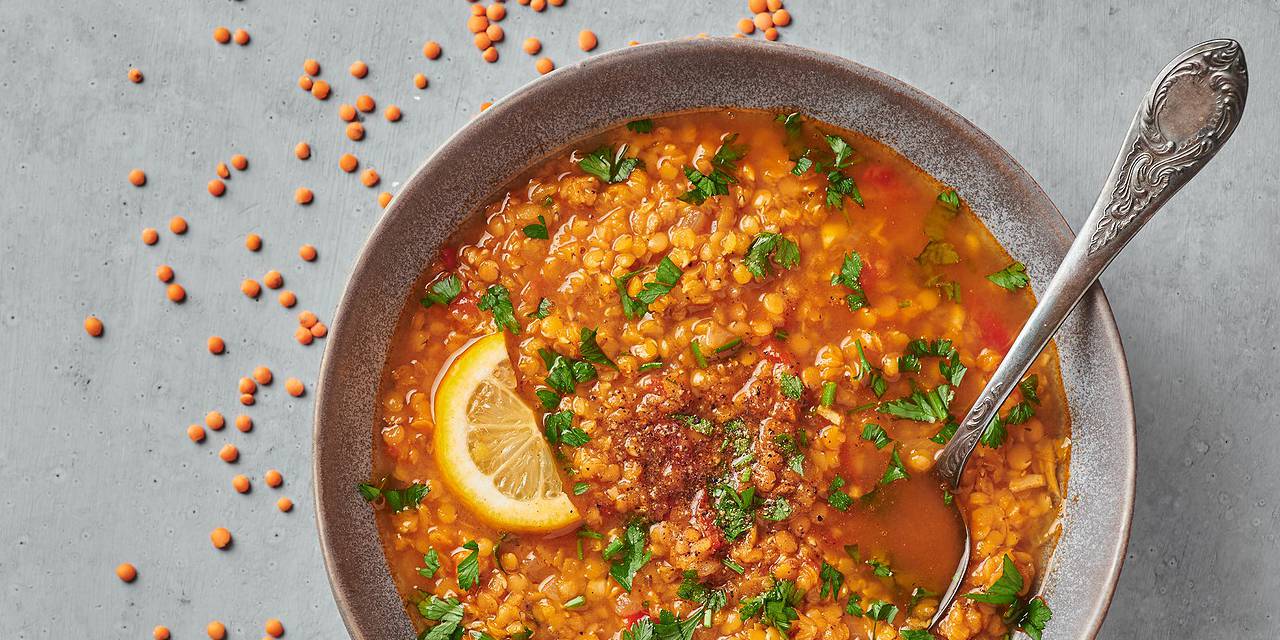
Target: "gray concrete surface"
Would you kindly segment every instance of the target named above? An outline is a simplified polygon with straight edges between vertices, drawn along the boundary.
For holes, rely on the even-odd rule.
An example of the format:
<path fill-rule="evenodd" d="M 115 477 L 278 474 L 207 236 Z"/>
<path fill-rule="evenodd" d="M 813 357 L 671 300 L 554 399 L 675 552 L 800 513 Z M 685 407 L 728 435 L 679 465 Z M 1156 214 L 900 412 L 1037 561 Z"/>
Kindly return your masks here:
<path fill-rule="evenodd" d="M 279 382 L 259 393 L 251 434 L 229 428 L 196 447 L 183 432 L 211 409 L 238 414 L 236 380 L 258 364 L 312 382 L 324 344 L 304 349 L 290 340 L 296 322 L 268 296 L 256 303 L 239 294 L 239 279 L 279 268 L 301 303 L 328 321 L 357 250 L 379 214 L 374 195 L 406 179 L 426 155 L 479 108 L 536 76 L 518 43 L 535 34 L 560 66 L 582 58 L 574 34 L 583 27 L 598 31 L 603 51 L 639 41 L 731 31 L 745 2 L 573 0 L 539 15 L 512 2 L 499 64 L 483 64 L 462 25 L 469 9 L 461 0 L 401 1 L 0 1 L 0 511 L 0 638 L 143 638 L 156 623 L 171 626 L 175 638 L 200 638 L 209 619 L 224 620 L 235 638 L 259 637 L 266 617 L 281 617 L 295 639 L 343 636 L 317 550 L 309 488 L 310 399 L 287 397 Z M 1139 492 L 1130 552 L 1103 638 L 1272 638 L 1280 589 L 1277 357 L 1277 176 L 1280 1 L 999 3 L 790 0 L 795 23 L 782 31 L 784 41 L 830 50 L 912 82 L 976 122 L 1024 163 L 1075 225 L 1084 219 L 1141 95 L 1160 66 L 1187 46 L 1217 35 L 1240 39 L 1252 65 L 1248 114 L 1226 151 L 1177 198 L 1104 279 L 1129 353 L 1139 424 Z M 363 92 L 404 108 L 405 120 L 393 126 L 372 117 L 364 143 L 345 139 L 335 107 Z M 337 95 L 320 104 L 294 85 L 305 57 L 318 57 Z M 215 164 L 238 152 L 249 155 L 250 168 L 232 177 L 226 197 L 214 201 L 204 190 Z M 372 191 L 335 168 L 337 155 L 349 149 L 383 174 L 384 186 Z M 146 248 L 138 234 L 180 212 L 192 230 Z M 172 265 L 191 299 L 170 305 L 152 272 L 161 262 Z M 209 33 L 217 25 L 250 30 L 248 47 L 214 45 Z M 232 529 L 237 543 L 226 553 L 212 549 L 207 533 L 220 524 Z M 88 312 L 105 319 L 106 337 L 89 340 L 80 325 Z M 216 459 L 216 449 L 227 440 L 240 446 L 243 458 L 233 468 Z M 137 583 L 122 585 L 111 569 L 126 559 L 141 569 Z M 418 52 L 426 38 L 443 42 L 445 58 L 429 63 Z M 246 472 L 257 482 L 248 497 L 231 490 L 231 475 Z M 285 487 L 270 491 L 259 480 L 267 467 L 284 471 Z M 370 63 L 370 77 L 357 83 L 344 70 L 357 57 Z M 216 359 L 205 351 L 205 338 L 224 335 L 230 352 Z M 303 209 L 291 201 L 299 184 L 316 190 L 316 203 Z M 262 253 L 246 253 L 241 238 L 251 230 L 266 238 Z M 320 260 L 302 264 L 295 252 L 303 241 L 319 246 Z M 148 186 L 133 189 L 124 178 L 133 166 L 148 171 Z M 297 140 L 311 141 L 314 158 L 300 163 L 291 153 Z M 298 506 L 288 515 L 275 510 L 276 495 L 292 496 Z M 420 70 L 432 79 L 428 91 L 415 91 L 409 78 Z M 141 86 L 125 81 L 130 65 L 147 74 Z"/>

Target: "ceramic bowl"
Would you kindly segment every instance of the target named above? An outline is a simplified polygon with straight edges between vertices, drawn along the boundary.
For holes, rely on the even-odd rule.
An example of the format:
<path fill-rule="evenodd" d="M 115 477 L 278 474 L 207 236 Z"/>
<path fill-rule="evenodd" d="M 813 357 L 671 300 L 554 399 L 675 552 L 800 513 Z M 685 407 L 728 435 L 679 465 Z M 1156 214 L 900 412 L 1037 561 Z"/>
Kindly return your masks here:
<path fill-rule="evenodd" d="M 370 478 L 376 395 L 389 341 L 412 284 L 458 225 L 525 169 L 578 140 L 629 120 L 672 112 L 721 107 L 794 111 L 883 141 L 942 182 L 954 186 L 1012 256 L 1027 265 L 1035 291 L 1041 292 L 1074 238 L 1070 228 L 1042 189 L 1005 150 L 967 120 L 926 94 L 890 76 L 832 55 L 794 46 L 731 38 L 713 38 L 648 44 L 602 54 L 544 76 L 494 104 L 441 146 L 417 171 L 390 205 L 361 252 L 336 314 L 317 389 L 314 453 L 315 500 L 321 544 L 336 601 L 352 637 L 361 640 L 410 639 L 414 631 L 389 573 L 371 510 L 356 492 L 356 484 Z M 1073 428 L 1071 466 L 1059 540 L 1040 585 L 1055 611 L 1046 638 L 1093 638 L 1106 612 L 1124 557 L 1134 500 L 1135 422 L 1125 357 L 1110 308 L 1100 287 L 1092 288 L 1056 337 Z"/>

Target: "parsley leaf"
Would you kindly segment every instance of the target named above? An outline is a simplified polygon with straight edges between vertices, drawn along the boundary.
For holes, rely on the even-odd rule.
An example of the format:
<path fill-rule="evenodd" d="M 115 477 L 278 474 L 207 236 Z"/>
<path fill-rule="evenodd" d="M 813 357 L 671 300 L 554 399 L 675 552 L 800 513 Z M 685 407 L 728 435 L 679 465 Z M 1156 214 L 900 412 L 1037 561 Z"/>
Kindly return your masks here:
<path fill-rule="evenodd" d="M 457 566 L 457 578 L 459 586 L 462 590 L 466 591 L 472 588 L 478 583 L 479 573 L 479 553 L 477 541 L 472 540 L 465 543 L 462 547 L 471 551 Z"/>
<path fill-rule="evenodd" d="M 832 170 L 827 173 L 828 184 L 826 189 L 825 202 L 829 208 L 840 208 L 846 196 L 865 209 L 865 202 L 852 177 L 837 170 Z"/>
<path fill-rule="evenodd" d="M 891 452 L 890 464 L 880 479 L 879 484 L 883 485 L 888 484 L 901 479 L 908 479 L 909 477 L 901 460 L 897 446 Z"/>
<path fill-rule="evenodd" d="M 824 560 L 821 565 L 821 568 L 819 576 L 822 583 L 820 594 L 820 599 L 825 599 L 829 595 L 834 600 L 838 595 L 838 593 L 844 582 L 844 575 L 835 567 L 829 564 Z"/>
<path fill-rule="evenodd" d="M 629 319 L 636 319 L 647 313 L 651 304 L 664 295 L 668 294 L 676 285 L 683 272 L 667 255 L 659 262 L 653 282 L 646 282 L 634 298 L 627 293 L 627 285 L 630 279 L 643 271 L 636 271 L 620 276 L 614 277 L 615 286 L 619 294 L 625 315 Z"/>
<path fill-rule="evenodd" d="M 711 488 L 711 494 L 715 501 L 716 516 L 715 523 L 722 531 L 726 539 L 730 541 L 736 540 L 754 526 L 755 488 L 749 487 L 739 492 L 726 484 L 717 484 Z"/>
<path fill-rule="evenodd" d="M 607 183 L 618 183 L 626 181 L 633 170 L 643 165 L 642 161 L 634 157 L 628 158 L 624 156 L 628 149 L 628 145 L 622 144 L 615 153 L 609 145 L 602 146 L 584 157 L 579 163 L 579 167 L 585 172 L 598 178 Z"/>
<path fill-rule="evenodd" d="M 864 265 L 863 259 L 857 251 L 850 251 L 845 257 L 840 272 L 831 276 L 831 285 L 842 285 L 849 289 L 852 293 L 846 295 L 845 300 L 851 311 L 856 311 L 866 306 L 867 300 L 865 292 L 860 282 L 860 275 Z"/>
<path fill-rule="evenodd" d="M 403 489 L 397 490 L 380 488 L 371 484 L 363 483 L 358 485 L 359 491 L 366 501 L 373 501 L 380 497 L 384 498 L 388 509 L 394 513 L 417 507 L 430 491 L 430 485 L 414 482 Z"/>
<path fill-rule="evenodd" d="M 793 167 L 791 171 L 792 175 L 800 176 L 809 171 L 814 166 L 814 162 L 809 156 L 810 150 L 807 148 L 803 154 L 795 158 Z"/>
<path fill-rule="evenodd" d="M 425 309 L 437 304 L 446 306 L 454 301 L 461 294 L 462 284 L 457 275 L 449 274 L 444 278 L 437 281 L 428 287 L 424 297 L 420 299 L 420 303 Z"/>
<path fill-rule="evenodd" d="M 948 410 L 950 402 L 954 399 L 954 393 L 948 385 L 940 385 L 932 390 L 924 392 L 913 385 L 912 395 L 899 399 L 886 402 L 880 405 L 879 412 L 910 420 L 932 423 L 947 420 L 951 417 Z"/>
<path fill-rule="evenodd" d="M 861 434 L 862 439 L 873 443 L 876 449 L 882 449 L 892 441 L 883 428 L 876 424 L 868 423 L 863 426 Z"/>
<path fill-rule="evenodd" d="M 688 414 L 672 414 L 672 418 L 681 422 L 696 432 L 710 437 L 714 431 L 714 425 L 711 420 L 699 416 Z"/>
<path fill-rule="evenodd" d="M 585 596 L 581 595 L 578 595 L 563 603 L 563 608 L 568 609 L 573 609 L 578 608 L 584 605 L 586 601 Z"/>
<path fill-rule="evenodd" d="M 771 257 L 773 263 L 788 270 L 797 265 L 800 257 L 798 244 L 779 233 L 763 232 L 756 235 L 750 244 L 742 262 L 756 278 L 764 278 L 772 274 Z"/>
<path fill-rule="evenodd" d="M 852 496 L 840 490 L 845 486 L 846 482 L 841 476 L 837 475 L 832 481 L 829 486 L 828 493 L 828 504 L 834 508 L 841 511 L 847 511 L 853 504 Z"/>
<path fill-rule="evenodd" d="M 433 547 L 423 556 L 423 567 L 416 570 L 418 574 L 425 578 L 432 579 L 441 566 L 438 553 Z"/>
<path fill-rule="evenodd" d="M 792 514 L 792 508 L 786 498 L 779 496 L 765 501 L 760 509 L 760 516 L 766 520 L 773 521 L 779 521 L 784 520 Z"/>
<path fill-rule="evenodd" d="M 695 610 L 686 620 L 681 620 L 673 613 L 663 608 L 659 615 L 658 621 L 654 626 L 654 640 L 691 640 L 701 618 L 701 610 Z"/>
<path fill-rule="evenodd" d="M 462 604 L 458 599 L 451 597 L 444 600 L 432 594 L 428 599 L 418 603 L 419 613 L 428 620 L 437 621 L 436 625 L 419 637 L 423 640 L 454 640 L 462 634 L 460 626 L 464 612 Z"/>
<path fill-rule="evenodd" d="M 776 122 L 782 123 L 785 129 L 788 134 L 797 134 L 803 124 L 803 118 L 799 112 L 793 112 L 788 114 L 779 114 L 775 119 Z"/>
<path fill-rule="evenodd" d="M 1020 289 L 1026 287 L 1030 281 L 1025 269 L 1023 263 L 1015 261 L 1008 266 L 1001 270 L 986 276 L 988 280 L 1005 289 L 1011 291 Z"/>
<path fill-rule="evenodd" d="M 778 379 L 783 395 L 793 400 L 800 400 L 804 391 L 804 384 L 798 376 L 786 372 L 782 372 L 778 374 Z"/>
<path fill-rule="evenodd" d="M 583 481 L 579 481 L 574 483 L 573 490 L 574 495 L 579 496 L 584 494 L 588 491 L 590 487 L 588 483 Z"/>
<path fill-rule="evenodd" d="M 629 122 L 628 122 L 626 126 L 628 130 L 637 133 L 646 134 L 652 131 L 654 124 L 653 119 L 641 119 Z"/>
<path fill-rule="evenodd" d="M 712 159 L 712 173 L 704 174 L 692 167 L 685 167 L 684 172 L 693 188 L 681 195 L 679 199 L 696 205 L 701 204 L 708 198 L 728 194 L 728 185 L 738 181 L 729 172 L 737 170 L 735 162 L 746 154 L 746 145 L 734 145 L 738 135 L 734 134 L 725 138 Z"/>
<path fill-rule="evenodd" d="M 805 457 L 797 442 L 798 438 L 788 434 L 777 434 L 774 438 L 774 443 L 778 448 L 787 462 L 789 468 L 797 474 L 802 476 L 804 473 L 803 465 Z M 800 432 L 803 437 L 804 432 Z"/>
<path fill-rule="evenodd" d="M 1052 613 L 1049 607 L 1042 598 L 1037 597 L 1030 600 L 1021 614 L 1014 620 L 1015 626 L 1019 627 L 1034 640 L 1041 640 L 1045 625 L 1052 619 Z"/>
<path fill-rule="evenodd" d="M 622 630 L 621 640 L 654 640 L 655 627 L 653 621 L 649 617 L 645 616 L 638 619 L 627 629 Z"/>
<path fill-rule="evenodd" d="M 835 157 L 832 166 L 839 168 L 844 168 L 850 164 L 854 153 L 854 149 L 846 140 L 839 136 L 829 135 L 823 136 Z"/>
<path fill-rule="evenodd" d="M 873 367 L 867 359 L 860 341 L 855 342 L 859 356 L 860 361 L 859 372 L 854 380 L 860 380 L 867 378 L 872 391 L 877 398 L 881 397 L 887 389 L 887 382 L 884 378 L 882 372 L 879 368 Z"/>
<path fill-rule="evenodd" d="M 775 578 L 774 584 L 770 590 L 762 594 L 741 600 L 739 607 L 740 618 L 745 621 L 758 616 L 764 624 L 773 626 L 786 635 L 792 624 L 799 616 L 795 608 L 804 594 L 798 591 L 794 582 L 787 580 L 779 580 Z"/>
<path fill-rule="evenodd" d="M 582 359 L 597 364 L 607 366 L 614 369 L 618 369 L 617 365 L 604 354 L 597 341 L 597 330 L 583 327 L 580 332 L 580 341 L 579 350 Z"/>
<path fill-rule="evenodd" d="M 495 284 L 490 286 L 480 299 L 477 306 L 480 310 L 490 311 L 498 328 L 506 330 L 514 335 L 519 335 L 520 327 L 516 319 L 513 305 L 511 301 L 509 291 L 502 285 Z"/>
<path fill-rule="evenodd" d="M 574 413 L 569 410 L 548 414 L 544 417 L 544 435 L 548 442 L 554 445 L 563 444 L 575 447 L 579 447 L 589 442 L 590 438 L 582 429 L 573 426 Z"/>
<path fill-rule="evenodd" d="M 895 573 L 888 564 L 879 560 L 873 558 L 865 561 L 864 564 L 873 568 L 873 574 L 879 577 L 892 577 Z"/>
<path fill-rule="evenodd" d="M 1000 605 L 1009 605 L 1015 602 L 1024 585 L 1024 580 L 1020 572 L 1010 556 L 1006 554 L 1003 558 L 1001 575 L 994 583 L 983 592 L 964 594 L 964 597 L 979 602 Z"/>
<path fill-rule="evenodd" d="M 955 190 L 947 189 L 940 193 L 937 197 L 937 202 L 945 208 L 954 211 L 958 211 L 960 207 L 960 198 Z"/>
<path fill-rule="evenodd" d="M 860 595 L 855 593 L 849 597 L 845 606 L 845 610 L 846 614 L 857 617 L 862 617 L 865 613 L 859 603 L 861 599 Z"/>
<path fill-rule="evenodd" d="M 522 230 L 525 236 L 531 239 L 549 239 L 550 237 L 545 217 L 542 215 L 537 215 L 538 222 L 524 226 Z"/>
<path fill-rule="evenodd" d="M 959 425 L 954 419 L 949 416 L 948 419 L 937 433 L 933 436 L 928 439 L 938 444 L 945 445 L 954 435 Z"/>
<path fill-rule="evenodd" d="M 526 317 L 537 319 L 543 319 L 549 316 L 553 305 L 549 299 L 542 297 L 539 301 L 536 310 L 529 313 Z"/>
<path fill-rule="evenodd" d="M 610 576 L 629 593 L 632 587 L 632 581 L 637 572 L 650 560 L 652 554 L 645 549 L 647 538 L 647 529 L 640 521 L 633 521 L 627 525 L 622 538 L 615 539 L 605 548 L 603 555 L 606 560 L 611 560 L 617 555 L 617 560 L 611 563 Z"/>
<path fill-rule="evenodd" d="M 544 348 L 538 352 L 548 370 L 546 383 L 549 387 L 562 395 L 568 395 L 574 393 L 576 384 L 593 380 L 597 375 L 594 366 L 587 362 L 570 358 Z M 539 394 L 539 398 L 548 409 L 555 407 L 549 404 L 547 399 L 543 394 Z"/>
<path fill-rule="evenodd" d="M 683 578 L 677 592 L 677 597 L 700 605 L 703 616 L 703 627 L 710 627 L 713 614 L 727 605 L 727 594 L 722 590 L 713 589 L 697 581 L 696 571 L 688 570 L 683 572 Z"/>
<path fill-rule="evenodd" d="M 938 240 L 930 240 L 922 250 L 916 259 L 919 264 L 924 265 L 949 265 L 959 263 L 960 257 L 954 246 L 947 242 Z"/>
<path fill-rule="evenodd" d="M 899 640 L 934 640 L 934 636 L 929 631 L 921 629 L 899 629 Z"/>

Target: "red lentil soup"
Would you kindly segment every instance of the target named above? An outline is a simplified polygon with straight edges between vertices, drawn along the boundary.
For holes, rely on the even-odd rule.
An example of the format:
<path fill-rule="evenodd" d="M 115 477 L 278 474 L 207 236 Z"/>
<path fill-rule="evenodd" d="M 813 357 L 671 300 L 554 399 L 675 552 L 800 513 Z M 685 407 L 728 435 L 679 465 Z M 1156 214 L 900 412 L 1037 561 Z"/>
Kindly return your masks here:
<path fill-rule="evenodd" d="M 931 479 L 935 456 L 1002 358 L 1035 302 L 1021 265 L 1013 262 L 958 195 L 879 142 L 797 115 L 721 109 L 642 120 L 605 132 L 533 167 L 447 243 L 416 285 L 391 342 L 375 423 L 374 476 L 361 490 L 374 507 L 388 563 L 411 616 L 425 638 L 764 639 L 1003 638 L 1012 628 L 1041 629 L 1048 606 L 1028 597 L 1056 540 L 1069 454 L 1069 424 L 1055 351 L 1048 349 L 987 432 L 954 496 Z M 970 563 L 960 597 L 931 632 L 928 628 L 964 548 L 953 500 L 972 529 Z"/>

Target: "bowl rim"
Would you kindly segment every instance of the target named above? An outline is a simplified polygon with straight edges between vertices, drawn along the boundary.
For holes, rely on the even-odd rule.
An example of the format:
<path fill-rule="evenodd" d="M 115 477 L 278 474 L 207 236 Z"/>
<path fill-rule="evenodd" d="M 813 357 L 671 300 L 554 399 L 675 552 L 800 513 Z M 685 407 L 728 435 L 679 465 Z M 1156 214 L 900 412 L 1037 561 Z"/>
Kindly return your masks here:
<path fill-rule="evenodd" d="M 338 361 L 345 334 L 361 332 L 355 285 L 377 275 L 377 247 L 388 244 L 398 224 L 419 214 L 411 204 L 413 194 L 432 189 L 427 175 L 434 165 L 459 152 L 465 141 L 510 120 L 558 86 L 590 81 L 590 75 L 608 74 L 622 66 L 670 56 L 723 55 L 774 58 L 836 70 L 869 82 L 874 88 L 921 108 L 926 116 L 941 120 L 965 135 L 997 172 L 1004 172 L 1016 180 L 1032 199 L 1042 200 L 1058 228 L 1042 229 L 1050 235 L 1057 232 L 1062 254 L 1074 236 L 1067 221 L 1038 184 L 1008 152 L 974 124 L 933 97 L 902 80 L 837 55 L 800 46 L 727 37 L 704 37 L 647 43 L 596 55 L 526 83 L 454 132 L 420 164 L 370 232 L 346 280 L 321 365 L 315 392 L 312 465 L 312 491 L 321 550 L 332 592 L 350 637 L 361 640 L 386 637 L 386 630 L 405 628 L 404 602 L 392 583 L 371 511 L 362 504 L 365 515 L 351 511 L 349 504 L 325 505 L 326 489 L 335 481 L 326 466 L 334 452 L 321 447 L 334 429 L 344 428 L 336 413 L 348 410 L 339 403 L 347 367 Z M 1100 284 L 1095 284 L 1086 294 L 1067 324 L 1087 316 L 1094 322 L 1086 330 L 1110 358 L 1101 365 L 1114 368 L 1109 410 L 1118 444 L 1116 463 L 1120 466 L 1116 522 L 1110 523 L 1110 544 L 1098 562 L 1105 580 L 1089 589 L 1093 596 L 1082 625 L 1065 633 L 1056 628 L 1053 637 L 1094 638 L 1102 624 L 1116 588 L 1129 539 L 1136 489 L 1136 421 L 1127 361 L 1112 310 Z M 372 561 L 370 544 L 380 560 L 352 575 L 352 569 L 341 566 L 339 556 L 350 554 Z M 534 164 L 548 153 L 590 134 L 563 137 L 529 162 Z M 456 219 L 469 218 L 492 194 L 491 188 Z M 386 353 L 378 353 L 373 394 L 379 383 Z M 365 458 L 373 444 L 373 421 L 360 426 L 369 441 Z M 377 622 L 391 611 L 398 611 L 403 622 Z M 883 142 L 934 175 L 932 171 L 887 140 Z M 400 305 L 391 309 L 393 329 L 403 307 L 403 294 Z M 1073 393 L 1068 388 L 1075 438 L 1075 407 Z M 349 535 L 351 525 L 367 534 L 362 538 Z M 706 109 L 736 105 L 710 103 L 697 108 Z M 642 109 L 631 114 L 630 119 L 648 116 Z M 524 169 L 495 182 L 501 186 Z M 1016 247 L 1000 243 L 1012 255 Z M 1062 373 L 1064 386 L 1069 383 L 1065 367 Z M 1054 571 L 1052 558 L 1044 573 Z M 395 600 L 387 601 L 387 586 Z M 613 118 L 611 126 L 626 121 Z M 1073 442 L 1072 471 L 1076 462 Z"/>

